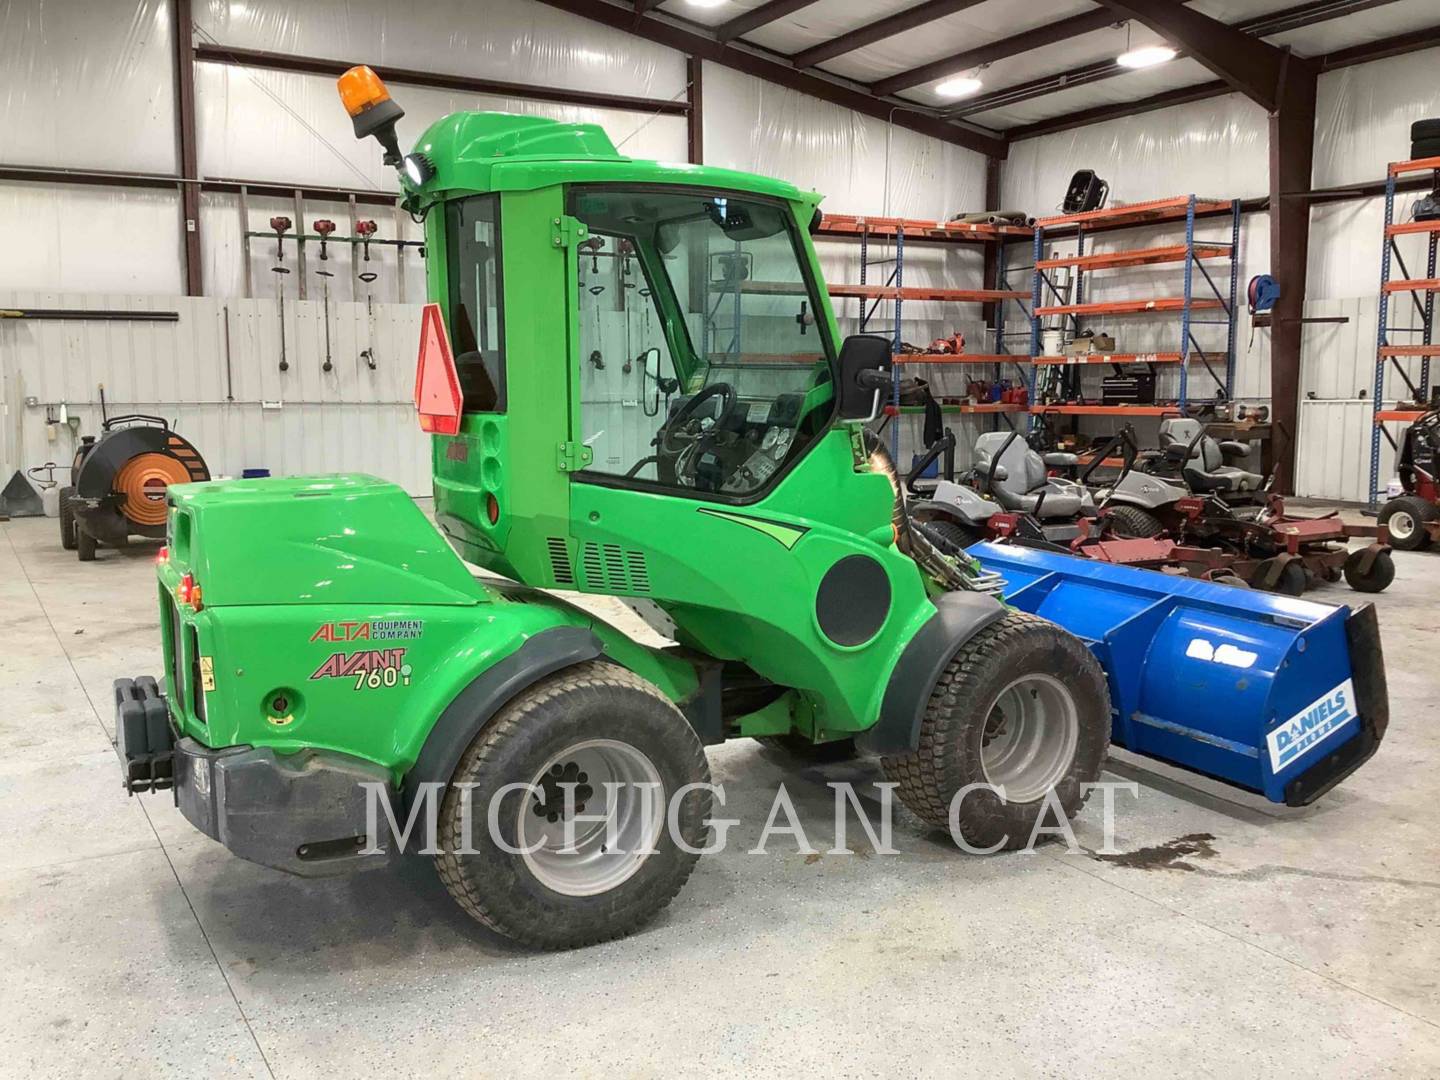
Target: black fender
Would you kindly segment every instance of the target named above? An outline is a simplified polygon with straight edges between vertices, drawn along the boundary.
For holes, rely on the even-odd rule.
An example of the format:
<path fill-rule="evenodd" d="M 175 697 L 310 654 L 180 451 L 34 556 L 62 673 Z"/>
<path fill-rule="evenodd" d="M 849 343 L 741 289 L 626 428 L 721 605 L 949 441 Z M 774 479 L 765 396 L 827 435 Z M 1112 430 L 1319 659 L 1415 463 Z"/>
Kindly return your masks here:
<path fill-rule="evenodd" d="M 518 650 L 487 668 L 466 686 L 444 710 L 432 728 L 414 764 L 402 781 L 402 805 L 407 814 L 423 783 L 449 783 L 460 760 L 475 737 L 506 703 L 541 679 L 564 668 L 603 656 L 602 642 L 588 627 L 559 625 L 532 635 Z"/>
<path fill-rule="evenodd" d="M 999 600 L 987 594 L 952 590 L 934 599 L 937 610 L 908 643 L 891 673 L 877 723 L 857 736 L 857 745 L 863 752 L 885 755 L 905 754 L 917 749 L 922 718 L 931 694 L 945 668 L 960 647 L 982 630 L 1001 619 L 1008 609 Z"/>

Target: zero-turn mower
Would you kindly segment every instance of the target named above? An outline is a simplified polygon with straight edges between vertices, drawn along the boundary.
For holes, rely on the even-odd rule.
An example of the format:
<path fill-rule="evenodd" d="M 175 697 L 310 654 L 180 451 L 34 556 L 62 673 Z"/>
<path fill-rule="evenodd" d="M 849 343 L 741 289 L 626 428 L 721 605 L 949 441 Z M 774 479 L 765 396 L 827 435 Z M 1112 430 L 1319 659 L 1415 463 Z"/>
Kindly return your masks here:
<path fill-rule="evenodd" d="M 394 127 L 402 112 L 369 69 L 356 68 L 339 81 L 358 136 L 375 134 L 401 175 L 405 207 L 423 221 L 430 262 L 415 394 L 422 428 L 433 435 L 434 526 L 398 485 L 355 475 L 176 485 L 168 490 L 168 545 L 158 565 L 164 679 L 115 682 L 117 741 L 128 790 L 169 789 L 186 818 L 244 858 L 302 875 L 380 866 L 404 850 L 430 855 L 459 906 L 490 928 L 537 947 L 572 947 L 627 934 L 653 918 L 685 885 L 722 805 L 702 747 L 739 736 L 877 757 L 900 798 L 928 826 L 992 851 L 1025 846 L 1038 823 L 1078 813 L 1113 741 L 1283 803 L 1311 803 L 1372 755 L 1387 725 L 1385 678 L 1373 608 L 1328 607 L 1038 552 L 980 546 L 979 560 L 942 554 L 915 528 L 888 455 L 868 427 L 892 387 L 892 342 L 862 334 L 841 340 L 809 230 L 821 197 L 773 179 L 716 168 L 624 158 L 597 125 L 470 111 L 441 118 L 402 156 Z M 618 596 L 674 644 L 650 648 L 551 590 Z M 591 238 L 633 263 L 628 290 L 607 274 Z M 514 582 L 477 580 L 460 556 Z M 592 353 L 618 355 L 631 333 L 625 363 L 590 364 Z"/>
<path fill-rule="evenodd" d="M 123 547 L 131 535 L 164 538 L 168 514 L 166 494 L 169 485 L 209 481 L 210 473 L 198 450 L 162 417 L 133 414 L 105 419 L 100 437 L 84 436 L 71 465 L 72 485 L 60 489 L 58 511 L 62 547 L 76 551 L 80 561 L 94 561 L 99 544 Z"/>
<path fill-rule="evenodd" d="M 1440 541 L 1440 488 L 1437 484 L 1440 467 L 1440 409 L 1431 409 L 1423 414 L 1410 425 L 1402 439 L 1397 466 L 1403 493 L 1386 501 L 1380 509 L 1378 522 L 1387 529 L 1391 545 L 1402 550 L 1423 550 Z"/>
<path fill-rule="evenodd" d="M 1393 558 L 1380 530 L 1373 526 L 1345 524 L 1336 511 L 1317 517 L 1297 517 L 1287 513 L 1284 501 L 1260 475 L 1223 463 L 1237 454 L 1209 437 L 1200 422 L 1187 418 L 1161 421 L 1161 451 L 1138 454 L 1128 426 L 1119 435 L 1127 465 L 1113 482 L 1100 491 L 1101 530 L 1086 553 L 1095 558 L 1132 565 L 1176 565 L 1195 576 L 1237 578 L 1255 588 L 1299 596 L 1318 580 L 1337 582 L 1343 577 L 1352 588 L 1364 592 L 1382 592 L 1394 578 Z M 1375 542 L 1351 552 L 1348 541 L 1361 536 Z"/>

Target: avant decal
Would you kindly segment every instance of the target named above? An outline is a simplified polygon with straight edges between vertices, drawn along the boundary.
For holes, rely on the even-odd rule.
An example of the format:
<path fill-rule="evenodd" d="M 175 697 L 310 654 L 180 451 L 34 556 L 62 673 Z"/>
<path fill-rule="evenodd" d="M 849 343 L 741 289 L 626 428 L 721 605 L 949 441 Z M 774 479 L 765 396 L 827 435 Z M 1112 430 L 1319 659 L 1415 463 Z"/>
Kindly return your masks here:
<path fill-rule="evenodd" d="M 346 653 L 334 653 L 321 664 L 310 677 L 311 681 L 329 678 L 355 678 L 354 690 L 409 685 L 412 672 L 411 666 L 404 663 L 405 647 Z"/>
<path fill-rule="evenodd" d="M 423 632 L 423 620 L 371 620 L 358 622 L 335 622 L 322 624 L 310 637 L 309 641 L 342 642 L 365 640 L 402 640 L 419 638 Z"/>

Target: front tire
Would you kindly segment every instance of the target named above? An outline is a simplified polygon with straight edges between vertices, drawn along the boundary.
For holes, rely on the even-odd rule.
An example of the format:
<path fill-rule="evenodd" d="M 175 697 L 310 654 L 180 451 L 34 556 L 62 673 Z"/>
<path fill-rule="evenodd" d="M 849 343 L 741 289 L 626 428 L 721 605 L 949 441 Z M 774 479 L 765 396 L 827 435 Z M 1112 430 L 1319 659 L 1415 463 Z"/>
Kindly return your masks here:
<path fill-rule="evenodd" d="M 620 666 L 589 661 L 543 679 L 508 703 L 477 736 L 461 759 L 440 807 L 438 876 L 463 910 L 487 927 L 522 944 L 547 949 L 582 947 L 627 935 L 654 918 L 684 886 L 699 856 L 678 846 L 664 819 L 671 799 L 685 785 L 710 783 L 708 767 L 701 743 L 680 712 L 656 687 Z M 711 800 L 707 789 L 690 789 L 679 804 L 677 833 L 691 849 L 704 843 Z M 573 855 L 564 851 L 565 784 L 573 784 L 575 815 L 614 814 L 620 843 L 609 849 L 606 825 L 576 822 Z M 470 836 L 464 835 L 464 790 L 457 785 L 470 785 Z M 499 798 L 496 836 L 487 828 L 492 800 Z M 513 849 L 534 848 L 529 854 L 511 854 L 498 845 L 497 838 Z M 641 793 L 642 785 L 660 784 L 648 802 Z M 531 784 L 532 790 L 516 789 L 500 795 L 502 787 Z"/>
<path fill-rule="evenodd" d="M 1402 495 L 1387 501 L 1378 515 L 1378 524 L 1386 526 L 1391 544 L 1396 549 L 1407 551 L 1417 551 L 1427 549 L 1431 543 L 1430 535 L 1425 526 L 1440 517 L 1440 507 L 1422 498 L 1412 495 Z"/>
<path fill-rule="evenodd" d="M 1365 553 L 1363 550 L 1350 553 L 1343 566 L 1343 571 L 1346 582 L 1357 591 L 1368 593 L 1378 593 L 1387 588 L 1393 581 L 1395 574 L 1393 558 L 1388 551 L 1378 552 L 1371 564 L 1368 572 L 1361 572 L 1361 559 Z"/>
<path fill-rule="evenodd" d="M 1033 615 L 1012 611 L 962 644 L 933 689 L 922 720 L 918 749 L 910 754 L 882 759 L 883 768 L 905 805 L 929 826 L 950 828 L 952 800 L 971 785 L 991 785 L 1006 790 L 1003 800 L 995 791 L 975 787 L 958 803 L 958 835 L 973 849 L 1011 850 L 1026 846 L 1051 798 L 1057 799 L 1068 820 L 1079 811 L 1100 774 L 1109 744 L 1111 710 L 1104 671 L 1081 641 L 1062 629 Z"/>

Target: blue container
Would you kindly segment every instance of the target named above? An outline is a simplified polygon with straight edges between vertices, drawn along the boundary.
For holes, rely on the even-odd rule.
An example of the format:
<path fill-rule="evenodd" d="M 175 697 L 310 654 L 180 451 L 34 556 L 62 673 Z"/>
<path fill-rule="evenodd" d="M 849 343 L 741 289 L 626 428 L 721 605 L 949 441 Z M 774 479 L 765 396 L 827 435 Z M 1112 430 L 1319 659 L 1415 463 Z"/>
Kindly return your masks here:
<path fill-rule="evenodd" d="M 242 473 L 242 479 L 268 478 L 272 475 L 268 468 L 243 468 Z"/>

